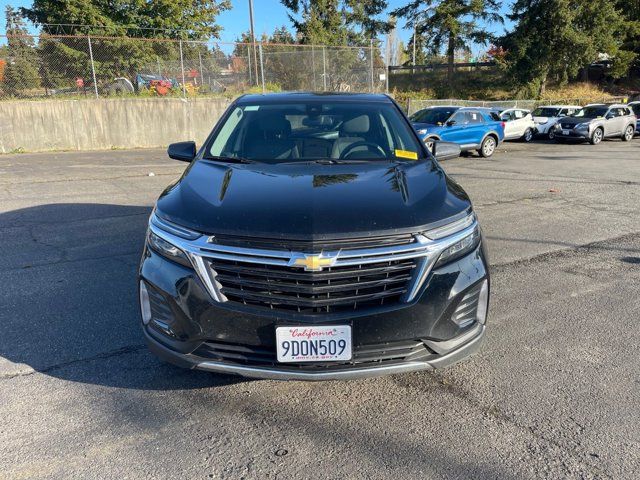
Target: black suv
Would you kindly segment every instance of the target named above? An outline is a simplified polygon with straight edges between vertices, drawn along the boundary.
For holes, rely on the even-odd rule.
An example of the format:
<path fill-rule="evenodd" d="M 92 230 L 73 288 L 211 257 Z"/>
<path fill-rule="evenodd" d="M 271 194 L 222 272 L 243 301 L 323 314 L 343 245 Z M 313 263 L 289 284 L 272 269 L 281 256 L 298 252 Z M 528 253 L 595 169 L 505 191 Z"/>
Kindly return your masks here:
<path fill-rule="evenodd" d="M 193 142 L 173 143 L 167 152 L 171 158 L 191 162 L 181 178 L 162 193 L 150 218 L 145 247 L 139 271 L 139 294 L 144 334 L 152 351 L 166 360 L 185 367 L 265 378 L 318 380 L 351 378 L 442 367 L 463 359 L 478 349 L 484 333 L 489 293 L 489 271 L 480 229 L 467 194 L 443 170 L 414 132 L 409 121 L 392 99 L 383 95 L 297 93 L 242 96 L 230 106 L 198 152 Z M 436 142 L 436 153 L 458 155 L 459 147 Z"/>

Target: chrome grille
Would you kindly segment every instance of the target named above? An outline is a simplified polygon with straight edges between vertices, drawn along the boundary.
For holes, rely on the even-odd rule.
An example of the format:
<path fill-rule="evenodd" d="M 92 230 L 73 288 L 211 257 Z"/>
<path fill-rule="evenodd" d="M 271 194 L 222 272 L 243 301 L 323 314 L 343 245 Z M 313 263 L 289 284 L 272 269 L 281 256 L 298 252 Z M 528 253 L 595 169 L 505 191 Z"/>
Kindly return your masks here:
<path fill-rule="evenodd" d="M 251 306 L 300 313 L 332 313 L 388 305 L 398 302 L 407 291 L 416 263 L 413 259 L 385 261 L 344 266 L 334 266 L 318 272 L 310 272 L 285 266 L 262 264 L 258 265 L 236 261 L 216 259 L 209 259 L 210 265 L 215 274 L 216 281 L 221 285 L 220 291 L 229 301 Z"/>
<path fill-rule="evenodd" d="M 235 242 L 227 237 L 206 236 L 167 222 L 152 214 L 148 228 L 154 233 L 186 254 L 213 301 L 220 303 L 230 302 L 295 313 L 323 314 L 413 301 L 426 281 L 437 259 L 444 250 L 470 235 L 478 228 L 474 213 L 469 213 L 464 217 L 423 233 L 312 242 L 278 240 L 238 238 Z"/>

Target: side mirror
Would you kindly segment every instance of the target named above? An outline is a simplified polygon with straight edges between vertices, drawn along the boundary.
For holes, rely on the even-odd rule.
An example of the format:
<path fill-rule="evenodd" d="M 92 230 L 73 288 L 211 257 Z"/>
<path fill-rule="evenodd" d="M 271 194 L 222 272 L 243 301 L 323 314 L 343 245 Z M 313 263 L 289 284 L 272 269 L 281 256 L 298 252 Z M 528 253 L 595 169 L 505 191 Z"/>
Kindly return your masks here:
<path fill-rule="evenodd" d="M 168 156 L 173 159 L 187 162 L 191 162 L 195 158 L 196 154 L 196 146 L 195 142 L 191 141 L 187 141 L 185 142 L 179 142 L 170 144 L 167 151 Z"/>
<path fill-rule="evenodd" d="M 461 153 L 461 149 L 459 145 L 455 143 L 442 141 L 433 141 L 432 153 L 437 160 L 445 160 L 459 157 Z"/>
<path fill-rule="evenodd" d="M 448 127 L 452 126 L 456 124 L 456 121 L 454 120 L 450 120 L 446 122 L 446 126 L 448 126 Z"/>

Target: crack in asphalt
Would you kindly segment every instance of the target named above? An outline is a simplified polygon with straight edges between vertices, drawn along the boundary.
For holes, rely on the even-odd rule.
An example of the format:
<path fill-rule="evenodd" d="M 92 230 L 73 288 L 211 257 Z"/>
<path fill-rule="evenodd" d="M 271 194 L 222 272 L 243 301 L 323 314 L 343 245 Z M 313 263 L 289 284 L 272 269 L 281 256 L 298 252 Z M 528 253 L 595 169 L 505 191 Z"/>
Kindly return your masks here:
<path fill-rule="evenodd" d="M 447 174 L 453 177 L 458 176 L 470 178 L 493 178 L 480 175 L 477 173 L 484 172 L 496 173 L 506 177 L 504 179 L 532 182 L 557 182 L 583 184 L 612 185 L 640 186 L 640 181 L 636 181 L 612 179 L 592 179 L 581 177 L 557 175 L 546 177 L 541 177 L 531 172 L 527 172 L 486 168 L 479 169 L 464 165 L 453 166 L 452 170 L 458 169 L 472 172 L 473 176 L 466 173 L 447 172 Z M 514 175 L 520 175 L 526 178 L 506 178 Z"/>
<path fill-rule="evenodd" d="M 20 271 L 52 266 L 64 264 L 109 259 L 118 259 L 118 257 L 125 257 L 133 255 L 141 255 L 142 250 L 139 249 L 134 251 L 100 256 L 96 256 L 73 259 L 69 259 L 61 258 L 53 262 L 49 262 L 33 265 L 26 265 L 19 267 L 0 269 L 0 273 Z"/>
<path fill-rule="evenodd" d="M 516 266 L 519 266 L 531 263 L 538 263 L 550 260 L 566 257 L 578 253 L 588 253 L 589 250 L 605 250 L 605 246 L 610 243 L 615 242 L 623 242 L 627 240 L 631 240 L 637 238 L 640 232 L 631 232 L 623 235 L 593 242 L 573 247 L 563 248 L 503 263 L 489 263 L 493 271 L 499 271 Z"/>
<path fill-rule="evenodd" d="M 436 381 L 438 387 L 449 393 L 457 398 L 466 402 L 475 409 L 499 422 L 511 424 L 522 431 L 529 434 L 541 443 L 554 446 L 587 470 L 591 474 L 603 476 L 606 478 L 614 478 L 596 465 L 589 462 L 575 447 L 571 448 L 540 432 L 533 426 L 522 424 L 495 405 L 486 405 L 459 384 L 450 382 L 447 377 L 445 372 L 440 372 L 436 371 L 431 373 Z M 584 427 L 570 417 L 577 426 L 584 431 Z"/>
<path fill-rule="evenodd" d="M 491 201 L 493 202 L 479 203 L 473 203 L 474 208 L 483 207 L 488 207 L 506 204 L 514 204 L 520 202 L 534 200 L 538 200 L 542 199 L 553 198 L 553 197 L 547 194 L 539 194 L 541 195 L 536 195 L 524 197 L 514 199 Z"/>
<path fill-rule="evenodd" d="M 91 362 L 97 360 L 106 359 L 129 354 L 135 353 L 148 347 L 143 344 L 134 344 L 94 355 L 89 357 L 85 357 L 55 364 L 41 368 L 33 369 L 29 371 L 6 374 L 0 373 L 0 380 L 10 380 L 15 378 L 29 376 L 38 373 L 47 373 L 71 366 Z"/>
<path fill-rule="evenodd" d="M 43 226 L 52 226 L 69 225 L 77 223 L 81 223 L 86 221 L 103 220 L 125 218 L 143 215 L 148 216 L 153 206 L 147 207 L 139 207 L 147 209 L 147 211 L 136 213 L 117 215 L 111 215 L 96 217 L 91 217 L 69 220 L 57 220 L 50 222 L 44 222 L 40 221 L 36 222 L 27 222 L 20 224 L 16 224 L 0 225 L 0 231 L 4 229 L 25 228 L 32 226 L 36 227 Z"/>
<path fill-rule="evenodd" d="M 0 186 L 9 186 L 27 184 L 38 184 L 61 183 L 93 182 L 99 182 L 111 180 L 119 180 L 131 178 L 149 177 L 149 174 L 143 174 L 135 175 L 125 175 L 110 177 L 82 178 L 69 178 L 45 180 L 19 181 L 13 180 L 9 182 L 0 182 Z M 182 175 L 182 172 L 160 173 L 154 173 L 154 176 L 149 178 L 164 176 L 174 176 L 174 177 Z"/>

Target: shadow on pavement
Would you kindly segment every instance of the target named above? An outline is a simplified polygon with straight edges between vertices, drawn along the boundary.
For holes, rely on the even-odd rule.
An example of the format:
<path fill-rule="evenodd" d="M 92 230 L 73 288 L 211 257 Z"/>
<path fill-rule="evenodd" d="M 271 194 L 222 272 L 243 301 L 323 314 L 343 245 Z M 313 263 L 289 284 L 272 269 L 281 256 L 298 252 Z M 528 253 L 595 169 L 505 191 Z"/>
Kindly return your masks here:
<path fill-rule="evenodd" d="M 203 388 L 239 382 L 240 378 L 185 370 L 161 363 L 147 351 L 140 328 L 136 283 L 137 266 L 142 249 L 150 207 L 97 204 L 49 204 L 0 214 L 0 247 L 4 254 L 0 261 L 0 280 L 4 286 L 0 296 L 0 378 L 29 373 L 31 369 L 67 380 L 122 388 L 169 389 Z M 106 370 L 104 358 L 119 357 L 134 359 L 135 364 L 126 364 L 126 369 L 135 371 L 134 375 L 114 375 Z"/>

